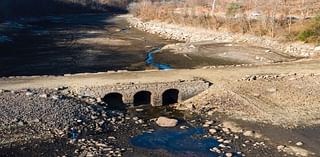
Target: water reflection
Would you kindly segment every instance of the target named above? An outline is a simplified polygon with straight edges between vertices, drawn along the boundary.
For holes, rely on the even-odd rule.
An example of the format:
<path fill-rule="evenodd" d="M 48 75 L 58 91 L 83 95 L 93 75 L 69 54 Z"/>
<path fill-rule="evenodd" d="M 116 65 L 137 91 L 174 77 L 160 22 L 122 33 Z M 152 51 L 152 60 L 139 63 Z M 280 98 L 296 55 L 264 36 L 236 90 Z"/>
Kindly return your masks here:
<path fill-rule="evenodd" d="M 178 154 L 186 154 L 190 155 L 194 154 L 195 155 L 197 154 L 203 156 L 217 156 L 220 154 L 215 154 L 212 152 L 210 152 L 210 148 L 214 147 L 218 147 L 219 143 L 213 138 L 201 138 L 201 135 L 203 135 L 207 132 L 202 128 L 191 128 L 183 130 L 181 129 L 176 129 L 162 128 L 151 133 L 147 132 L 132 138 L 131 143 L 135 146 L 141 147 L 149 149 L 162 149 L 166 150 L 171 153 Z"/>

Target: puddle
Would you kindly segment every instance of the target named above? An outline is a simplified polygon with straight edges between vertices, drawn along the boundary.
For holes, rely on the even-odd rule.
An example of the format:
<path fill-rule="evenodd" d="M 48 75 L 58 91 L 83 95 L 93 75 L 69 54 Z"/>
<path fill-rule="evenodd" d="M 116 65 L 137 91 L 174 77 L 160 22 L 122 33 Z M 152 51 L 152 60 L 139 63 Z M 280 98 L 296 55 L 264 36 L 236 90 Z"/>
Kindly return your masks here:
<path fill-rule="evenodd" d="M 175 129 L 169 128 L 162 128 L 152 132 L 146 132 L 140 135 L 133 137 L 131 140 L 132 145 L 148 149 L 161 149 L 177 155 L 186 155 L 191 156 L 189 155 L 202 156 L 223 156 L 223 154 L 216 154 L 210 151 L 210 148 L 218 147 L 219 143 L 216 139 L 210 137 L 206 138 L 201 137 L 207 133 L 203 128 L 195 128 L 181 129 L 173 128 Z"/>

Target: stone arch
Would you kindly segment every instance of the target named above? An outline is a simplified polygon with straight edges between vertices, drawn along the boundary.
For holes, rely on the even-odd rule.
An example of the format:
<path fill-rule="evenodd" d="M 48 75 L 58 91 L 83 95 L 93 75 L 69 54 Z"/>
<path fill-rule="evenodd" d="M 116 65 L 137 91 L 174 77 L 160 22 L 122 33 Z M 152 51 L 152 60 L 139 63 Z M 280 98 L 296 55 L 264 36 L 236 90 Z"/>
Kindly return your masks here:
<path fill-rule="evenodd" d="M 136 106 L 137 105 L 143 105 L 152 104 L 152 100 L 151 95 L 153 94 L 149 91 L 141 91 L 137 92 L 134 96 L 133 104 Z"/>
<path fill-rule="evenodd" d="M 164 105 L 168 105 L 176 103 L 179 101 L 179 90 L 177 89 L 169 89 L 165 91 L 164 91 L 162 95 L 162 104 Z"/>
<path fill-rule="evenodd" d="M 123 101 L 123 95 L 121 93 L 113 92 L 111 93 L 109 93 L 104 96 L 102 100 L 110 107 L 122 109 L 126 107 L 126 106 Z"/>

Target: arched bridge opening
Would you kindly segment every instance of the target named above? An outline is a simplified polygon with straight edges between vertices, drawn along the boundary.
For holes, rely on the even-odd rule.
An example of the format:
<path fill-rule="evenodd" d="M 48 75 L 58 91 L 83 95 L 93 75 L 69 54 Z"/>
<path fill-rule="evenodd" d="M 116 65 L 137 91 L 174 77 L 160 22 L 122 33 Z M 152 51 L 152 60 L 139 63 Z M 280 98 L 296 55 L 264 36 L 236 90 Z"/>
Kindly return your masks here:
<path fill-rule="evenodd" d="M 125 108 L 129 105 L 138 105 L 151 104 L 151 106 L 157 106 L 174 104 L 188 99 L 206 90 L 210 87 L 210 82 L 200 79 L 196 78 L 192 80 L 179 80 L 168 82 L 129 82 L 123 83 L 109 84 L 101 86 L 85 87 L 81 87 L 75 90 L 79 95 L 92 96 L 90 97 L 100 98 L 110 106 L 124 106 Z"/>
<path fill-rule="evenodd" d="M 103 98 L 102 100 L 107 104 L 108 104 L 108 107 L 119 109 L 125 109 L 126 106 L 124 102 L 123 101 L 123 95 L 119 93 L 108 93 L 110 94 L 106 94 Z"/>
<path fill-rule="evenodd" d="M 170 89 L 166 90 L 164 93 L 163 91 L 162 98 L 162 104 L 164 105 L 168 105 L 177 103 L 179 99 L 179 90 L 177 89 Z"/>
<path fill-rule="evenodd" d="M 148 91 L 141 91 L 137 92 L 134 96 L 134 102 L 133 102 L 135 106 L 142 105 L 147 105 L 151 104 L 151 97 L 152 93 Z"/>

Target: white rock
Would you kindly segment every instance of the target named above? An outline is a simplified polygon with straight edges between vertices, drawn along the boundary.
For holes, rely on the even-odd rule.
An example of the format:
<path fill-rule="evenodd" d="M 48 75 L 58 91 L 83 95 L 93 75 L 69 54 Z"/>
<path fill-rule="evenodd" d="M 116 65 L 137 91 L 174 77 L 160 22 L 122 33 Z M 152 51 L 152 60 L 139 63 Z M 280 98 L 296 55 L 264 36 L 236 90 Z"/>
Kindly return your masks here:
<path fill-rule="evenodd" d="M 320 46 L 318 46 L 313 49 L 316 51 L 320 51 Z"/>
<path fill-rule="evenodd" d="M 19 126 L 23 126 L 24 124 L 24 122 L 20 121 L 18 123 Z"/>
<path fill-rule="evenodd" d="M 96 100 L 98 103 L 102 102 L 102 100 L 99 96 Z"/>
<path fill-rule="evenodd" d="M 210 116 L 212 116 L 214 112 L 215 111 L 210 110 L 212 111 L 208 111 L 207 114 Z"/>
<path fill-rule="evenodd" d="M 145 109 L 137 108 L 136 111 L 139 112 L 143 111 Z"/>
<path fill-rule="evenodd" d="M 26 96 L 30 96 L 34 94 L 31 92 L 26 92 Z"/>
<path fill-rule="evenodd" d="M 32 121 L 35 123 L 39 123 L 41 121 L 37 118 Z"/>
<path fill-rule="evenodd" d="M 246 131 L 242 134 L 245 136 L 253 136 L 254 134 L 254 132 L 252 131 Z"/>
<path fill-rule="evenodd" d="M 215 129 L 209 129 L 209 133 L 213 135 L 214 134 L 218 131 Z"/>
<path fill-rule="evenodd" d="M 231 140 L 224 140 L 223 143 L 227 144 L 231 143 Z"/>
<path fill-rule="evenodd" d="M 284 150 L 285 146 L 283 145 L 278 145 L 277 148 L 278 151 L 280 151 Z"/>
<path fill-rule="evenodd" d="M 116 137 L 112 136 L 109 136 L 108 139 L 111 140 L 116 140 Z"/>
<path fill-rule="evenodd" d="M 300 141 L 295 144 L 298 146 L 302 146 L 304 144 Z"/>
<path fill-rule="evenodd" d="M 228 157 L 232 157 L 233 156 L 232 153 L 226 153 L 225 156 Z"/>
<path fill-rule="evenodd" d="M 59 96 L 55 95 L 54 94 L 51 98 L 55 100 L 58 100 L 59 98 Z"/>
<path fill-rule="evenodd" d="M 178 121 L 179 120 L 174 119 L 161 116 L 161 117 L 158 118 L 156 122 L 157 125 L 161 127 L 175 127 L 177 125 Z"/>
<path fill-rule="evenodd" d="M 47 98 L 49 96 L 46 94 L 42 94 L 38 96 L 41 98 Z"/>
<path fill-rule="evenodd" d="M 223 148 L 227 147 L 223 144 L 219 144 L 219 147 Z"/>
<path fill-rule="evenodd" d="M 203 124 L 203 128 L 204 127 L 206 128 L 210 126 L 207 124 Z"/>
<path fill-rule="evenodd" d="M 210 149 L 210 151 L 220 154 L 221 152 L 221 150 L 216 147 L 214 147 Z"/>
<path fill-rule="evenodd" d="M 180 126 L 180 129 L 187 129 L 189 127 L 187 126 Z"/>
<path fill-rule="evenodd" d="M 220 143 L 221 143 L 225 140 L 223 139 L 218 139 L 217 141 Z"/>
<path fill-rule="evenodd" d="M 222 130 L 227 133 L 231 132 L 230 131 L 230 129 L 225 127 L 223 127 Z"/>

